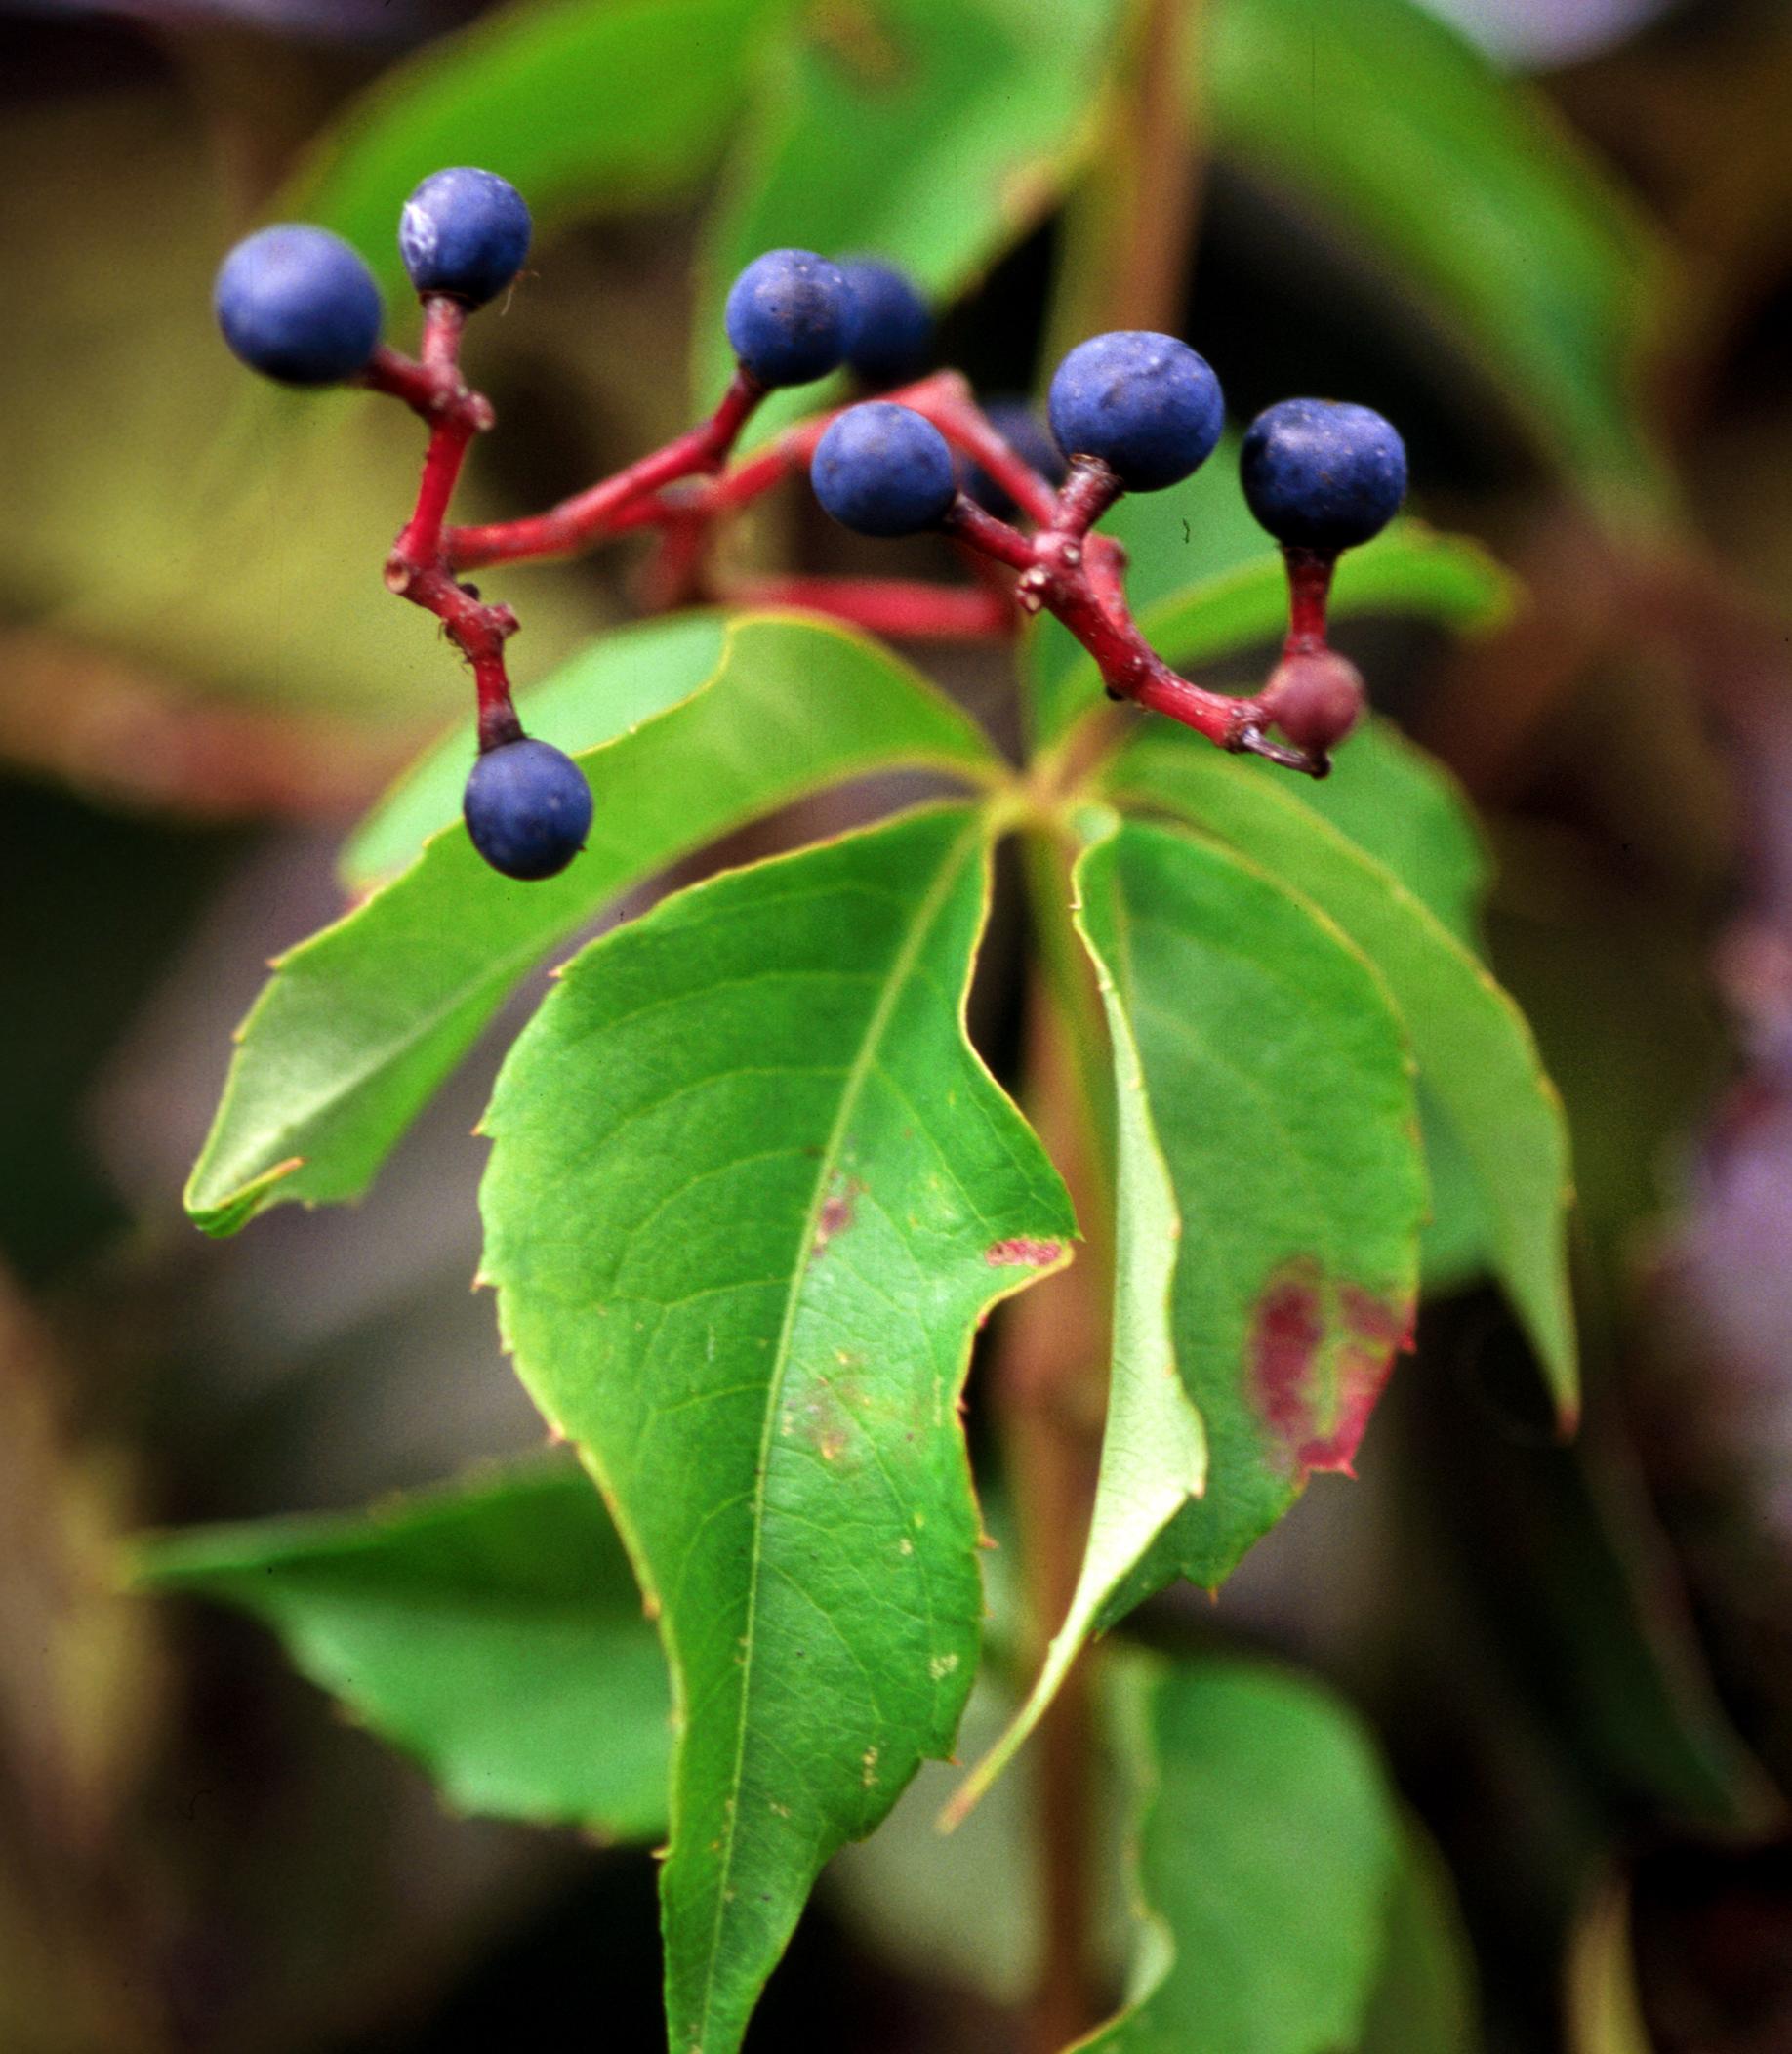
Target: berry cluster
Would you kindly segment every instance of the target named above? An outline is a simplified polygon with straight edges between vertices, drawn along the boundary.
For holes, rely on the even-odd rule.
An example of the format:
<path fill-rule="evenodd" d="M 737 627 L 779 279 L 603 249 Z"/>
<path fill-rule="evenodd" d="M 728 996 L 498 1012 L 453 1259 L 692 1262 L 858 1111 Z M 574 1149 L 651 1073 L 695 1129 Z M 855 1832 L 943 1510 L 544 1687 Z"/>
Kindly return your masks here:
<path fill-rule="evenodd" d="M 564 555 L 636 527 L 659 530 L 652 595 L 658 604 L 729 597 L 803 603 L 894 635 L 1010 634 L 1020 616 L 1049 610 L 1090 650 L 1111 695 L 1168 715 L 1219 744 L 1321 776 L 1364 706 L 1362 677 L 1326 644 L 1325 602 L 1338 554 L 1380 533 L 1405 496 L 1402 439 L 1382 417 L 1358 405 L 1288 399 L 1257 417 L 1242 444 L 1242 483 L 1253 515 L 1282 546 L 1289 576 L 1290 625 L 1280 664 L 1257 696 L 1230 698 L 1182 679 L 1144 642 L 1125 604 L 1123 552 L 1094 525 L 1123 493 L 1161 491 L 1189 477 L 1215 450 L 1225 422 L 1221 387 L 1204 358 L 1174 337 L 1133 330 L 1096 336 L 1069 351 L 1050 382 L 1046 424 L 1023 401 L 977 402 L 957 373 L 924 373 L 933 341 L 929 307 L 903 272 L 868 257 L 835 264 L 807 250 L 776 249 L 748 264 L 728 294 L 723 318 L 738 371 L 712 417 L 656 452 L 537 516 L 480 527 L 446 524 L 466 449 L 494 417 L 459 369 L 465 320 L 510 286 L 529 255 L 532 220 L 515 188 L 490 172 L 460 166 L 426 178 L 403 207 L 397 247 L 423 307 L 423 347 L 414 360 L 383 345 L 380 291 L 362 258 L 327 229 L 288 224 L 257 232 L 229 252 L 218 275 L 214 307 L 226 343 L 247 365 L 293 386 L 352 382 L 404 400 L 431 430 L 417 505 L 387 560 L 389 589 L 435 614 L 474 673 L 480 755 L 467 784 L 464 816 L 473 846 L 500 873 L 525 881 L 556 875 L 583 846 L 591 819 L 591 789 L 570 757 L 524 734 L 511 701 L 503 645 L 518 625 L 509 607 L 484 602 L 465 573 L 497 562 Z M 800 469 L 833 518 L 868 537 L 947 533 L 985 575 L 975 590 L 817 577 L 724 584 L 708 561 L 712 526 Z M 730 468 L 741 430 L 769 390 L 809 383 L 844 366 L 873 396 L 801 424 Z"/>

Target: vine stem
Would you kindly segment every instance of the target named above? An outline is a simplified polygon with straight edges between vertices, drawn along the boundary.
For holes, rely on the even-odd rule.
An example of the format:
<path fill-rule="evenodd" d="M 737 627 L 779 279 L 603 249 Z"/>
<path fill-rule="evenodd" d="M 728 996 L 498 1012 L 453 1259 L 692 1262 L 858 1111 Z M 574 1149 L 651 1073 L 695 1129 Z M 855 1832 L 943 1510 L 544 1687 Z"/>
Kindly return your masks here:
<path fill-rule="evenodd" d="M 1024 1564 L 1029 1665 L 1038 1667 L 1075 1594 L 1097 1473 L 1101 1378 L 1092 1373 L 1105 1352 L 1106 1325 L 1101 1302 L 1100 1222 L 1108 1206 L 1096 1172 L 1090 1123 L 1078 1115 L 1083 1089 L 1074 1071 L 1074 1029 L 1057 993 L 1042 973 L 1035 979 L 1029 1010 L 1030 1111 L 1090 1234 L 1079 1260 L 1015 1300 L 1002 1329 L 994 1390 Z M 1099 1744 L 1092 1667 L 1086 1655 L 1073 1664 L 1035 1738 L 1033 1781 L 1042 1910 L 1039 1974 L 1023 2022 L 1027 2054 L 1058 2054 L 1092 2028 L 1100 2011 L 1091 1942 L 1096 1842 L 1091 1768 Z"/>

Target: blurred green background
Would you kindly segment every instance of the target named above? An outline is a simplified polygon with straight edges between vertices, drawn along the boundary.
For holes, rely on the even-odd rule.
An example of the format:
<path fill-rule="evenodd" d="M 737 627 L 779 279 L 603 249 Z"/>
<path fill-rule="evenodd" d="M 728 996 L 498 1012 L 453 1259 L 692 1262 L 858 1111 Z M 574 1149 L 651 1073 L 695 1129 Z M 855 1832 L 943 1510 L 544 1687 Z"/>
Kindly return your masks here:
<path fill-rule="evenodd" d="M 942 350 L 991 391 L 1034 389 L 1063 344 L 1104 324 L 1174 325 L 1216 364 L 1236 421 L 1290 390 L 1332 390 L 1382 407 L 1406 430 L 1419 510 L 1486 540 L 1528 593 L 1511 625 L 1469 645 L 1391 622 L 1350 628 L 1378 703 L 1455 768 L 1482 806 L 1499 862 L 1491 955 L 1536 1024 L 1575 1130 L 1589 1418 L 1566 1451 L 1532 1417 L 1520 1341 L 1489 1293 L 1441 1298 L 1368 1438 L 1360 1485 L 1321 1484 L 1208 1609 L 1165 1603 L 1158 1631 L 1250 1640 L 1319 1665 L 1365 1710 L 1452 1870 L 1491 2050 L 1785 2054 L 1792 2022 L 1792 20 L 1771 0 L 573 0 L 481 11 L 462 0 L 147 0 L 0 10 L 0 211 L 9 285 L 0 332 L 0 2047 L 7 2054 L 438 2054 L 511 2040 L 542 2050 L 658 2043 L 651 1861 L 444 1813 L 421 1775 L 336 1716 L 259 1630 L 223 1614 L 114 1596 L 118 1537 L 143 1526 L 348 1505 L 540 1441 L 474 1297 L 481 1061 L 439 1101 L 357 1212 L 270 1216 L 239 1243 L 201 1245 L 178 1201 L 264 958 L 332 916 L 340 836 L 413 751 L 466 712 L 456 665 L 378 575 L 415 482 L 416 425 L 392 408 L 253 390 L 211 331 L 210 274 L 231 239 L 269 215 L 328 219 L 380 267 L 402 346 L 393 231 L 403 194 L 440 163 L 486 162 L 523 186 L 542 225 L 530 272 L 468 346 L 503 426 L 476 453 L 465 504 L 489 517 L 537 507 L 679 430 L 724 370 L 714 305 L 737 262 L 773 239 L 887 251 L 948 302 Z M 826 1887 L 754 2028 L 761 2048 L 1002 2049 L 1029 1932 L 1022 1791 L 972 1837 L 923 1859 L 917 1813 Z M 505 577 L 522 682 L 635 604 L 629 550 Z M 761 561 L 877 568 L 792 496 L 749 541 Z M 926 659 L 981 713 L 1011 720 L 1000 659 Z"/>

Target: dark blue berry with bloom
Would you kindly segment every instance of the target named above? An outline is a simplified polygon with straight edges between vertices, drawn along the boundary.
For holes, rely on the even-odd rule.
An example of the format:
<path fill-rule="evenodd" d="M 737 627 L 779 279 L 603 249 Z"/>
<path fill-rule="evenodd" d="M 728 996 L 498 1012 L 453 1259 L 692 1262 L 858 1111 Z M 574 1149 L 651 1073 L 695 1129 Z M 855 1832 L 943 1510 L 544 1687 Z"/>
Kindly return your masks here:
<path fill-rule="evenodd" d="M 397 243 L 407 273 L 419 293 L 450 296 L 475 308 L 486 304 L 510 285 L 528 256 L 533 225 L 528 207 L 514 187 L 494 173 L 470 167 L 454 167 L 433 173 L 417 186 L 402 210 Z"/>
<path fill-rule="evenodd" d="M 1068 353 L 1053 378 L 1047 401 L 1051 428 L 1060 446 L 1069 456 L 1088 455 L 1106 463 L 1129 491 L 1165 489 L 1187 477 L 1212 453 L 1223 428 L 1224 404 L 1218 381 L 1203 357 L 1175 338 L 1149 331 L 1117 331 L 1091 338 Z"/>
<path fill-rule="evenodd" d="M 984 402 L 983 410 L 990 423 L 1016 453 L 1052 485 L 1061 485 L 1068 472 L 1065 457 L 1036 407 L 1025 398 L 1002 396 Z M 963 489 L 979 505 L 998 518 L 1010 519 L 1018 510 L 1010 496 L 978 466 L 966 463 Z"/>
<path fill-rule="evenodd" d="M 864 535 L 889 538 L 915 533 L 937 524 L 957 497 L 957 476 L 952 452 L 937 428 L 911 409 L 887 401 L 871 401 L 849 408 L 832 423 L 817 445 L 810 470 L 816 495 L 827 512 L 843 525 Z"/>
<path fill-rule="evenodd" d="M 214 310 L 228 348 L 247 365 L 281 382 L 303 386 L 331 385 L 365 368 L 379 342 L 383 310 L 377 284 L 361 256 L 332 232 L 309 225 L 279 225 L 252 234 L 228 253 L 218 273 L 214 291 Z"/>
<path fill-rule="evenodd" d="M 812 382 L 837 367 L 844 359 L 853 308 L 852 291 L 840 269 L 813 252 L 782 248 L 762 255 L 745 267 L 729 292 L 724 314 L 726 334 L 738 359 L 751 376 L 766 387 L 787 387 Z"/>
<path fill-rule="evenodd" d="M 482 753 L 468 779 L 463 813 L 473 845 L 488 864 L 509 877 L 532 882 L 562 872 L 584 845 L 593 814 L 590 784 L 573 760 L 550 744 L 521 737 Z"/>
<path fill-rule="evenodd" d="M 934 318 L 926 300 L 906 273 L 891 265 L 873 260 L 853 260 L 840 267 L 851 293 L 846 349 L 846 364 L 868 385 L 885 388 L 909 382 L 926 368 L 932 346 Z"/>
<path fill-rule="evenodd" d="M 1328 554 L 1365 542 L 1381 531 L 1399 509 L 1408 486 L 1405 452 L 1400 433 L 1378 412 L 1353 403 L 1298 398 L 1281 402 L 1259 415 L 1245 434 L 1241 453 L 1241 474 L 1246 501 L 1259 523 L 1283 544 Z"/>

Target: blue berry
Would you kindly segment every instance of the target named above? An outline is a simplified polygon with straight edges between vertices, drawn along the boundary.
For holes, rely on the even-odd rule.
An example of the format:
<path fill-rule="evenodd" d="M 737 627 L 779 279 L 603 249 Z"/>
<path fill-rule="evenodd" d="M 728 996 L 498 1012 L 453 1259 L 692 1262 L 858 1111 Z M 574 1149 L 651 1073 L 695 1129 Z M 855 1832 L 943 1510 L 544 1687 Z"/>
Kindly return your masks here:
<path fill-rule="evenodd" d="M 349 245 L 328 230 L 308 225 L 281 225 L 263 229 L 233 247 L 221 266 L 214 288 L 214 309 L 227 346 L 245 364 L 281 382 L 306 386 L 336 383 L 365 368 L 378 344 L 382 320 L 381 296 L 367 265 Z"/>
<path fill-rule="evenodd" d="M 1205 360 L 1177 339 L 1149 331 L 1117 331 L 1091 338 L 1069 352 L 1057 369 L 1050 387 L 1048 408 L 1052 431 L 1067 454 L 1099 457 L 1130 491 L 1165 489 L 1190 475 L 1213 451 L 1223 427 L 1224 405 L 1219 384 Z"/>
<path fill-rule="evenodd" d="M 853 305 L 851 290 L 839 268 L 813 253 L 791 248 L 766 253 L 746 267 L 730 289 L 725 308 L 725 332 L 738 359 L 751 376 L 766 387 L 795 386 L 816 380 L 835 368 L 844 358 Z"/>
<path fill-rule="evenodd" d="M 1404 501 L 1407 482 L 1406 457 L 1401 436 L 1379 413 L 1356 404 L 1299 398 L 1281 402 L 1259 415 L 1245 434 L 1241 453 L 1242 481 L 1247 502 L 1258 523 L 1283 544 L 1329 554 L 1367 541 L 1384 528 Z"/>
<path fill-rule="evenodd" d="M 1035 406 L 1024 398 L 1003 396 L 985 401 L 982 409 L 998 433 L 1031 467 L 1054 486 L 1062 483 L 1068 471 L 1064 456 Z M 977 465 L 966 465 L 964 491 L 978 504 L 998 518 L 1008 519 L 1017 512 L 1014 501 Z"/>
<path fill-rule="evenodd" d="M 397 244 L 406 269 L 418 293 L 448 295 L 475 308 L 490 302 L 513 280 L 528 255 L 532 233 L 530 210 L 514 187 L 497 175 L 470 166 L 440 170 L 422 181 L 403 206 Z"/>
<path fill-rule="evenodd" d="M 884 388 L 904 384 L 925 369 L 931 350 L 934 323 L 929 306 L 912 280 L 900 269 L 876 260 L 855 260 L 840 266 L 852 296 L 847 331 L 846 363 L 866 384 Z"/>
<path fill-rule="evenodd" d="M 565 869 L 584 845 L 592 816 L 592 797 L 585 776 L 567 755 L 544 742 L 524 737 L 488 750 L 479 757 L 467 782 L 463 813 L 473 845 L 488 864 L 509 877 L 531 881 L 549 878 Z"/>
<path fill-rule="evenodd" d="M 811 465 L 811 477 L 819 502 L 839 523 L 861 534 L 887 538 L 911 534 L 937 524 L 957 496 L 957 474 L 951 450 L 936 427 L 912 410 L 888 401 L 870 401 L 848 408 L 830 425 L 818 443 Z"/>

